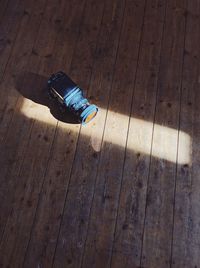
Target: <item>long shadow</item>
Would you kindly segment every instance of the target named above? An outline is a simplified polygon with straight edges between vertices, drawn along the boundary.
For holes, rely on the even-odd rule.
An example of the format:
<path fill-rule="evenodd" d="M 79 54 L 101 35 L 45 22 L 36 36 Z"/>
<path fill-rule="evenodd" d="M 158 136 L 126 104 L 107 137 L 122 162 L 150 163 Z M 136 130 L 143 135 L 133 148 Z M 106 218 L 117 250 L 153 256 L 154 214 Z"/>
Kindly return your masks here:
<path fill-rule="evenodd" d="M 15 78 L 15 83 L 16 89 L 23 97 L 41 105 L 48 107 L 50 111 L 54 118 L 62 122 L 66 123 L 77 124 L 79 123 L 76 117 L 71 113 L 67 111 L 63 112 L 60 108 L 57 101 L 53 99 L 48 95 L 47 86 L 47 81 L 49 77 L 30 72 L 24 72 Z M 152 112 L 152 108 L 150 104 L 146 103 L 147 104 L 142 104 L 142 102 L 134 99 L 134 106 L 136 109 L 132 112 L 132 116 L 136 118 L 151 122 L 154 118 Z M 170 102 L 159 100 L 159 105 L 162 105 L 162 109 L 164 108 L 166 111 L 179 104 L 175 99 Z M 103 101 L 97 98 L 96 102 L 98 106 L 104 109 L 108 109 L 107 108 L 108 103 Z M 124 104 L 120 107 L 119 105 L 117 110 L 118 112 L 128 116 L 126 108 L 124 111 Z M 176 128 L 178 126 L 169 120 L 164 124 L 167 127 Z M 163 125 L 163 120 L 159 115 L 156 119 L 155 123 Z M 93 103 L 94 96 L 88 96 L 88 99 Z M 109 110 L 115 110 L 115 107 L 112 107 L 112 103 L 109 104 Z M 154 100 L 157 97 L 155 96 L 149 101 L 154 103 L 152 106 L 155 106 Z M 189 102 L 188 105 L 192 105 Z M 184 110 L 187 107 L 183 107 Z"/>
<path fill-rule="evenodd" d="M 50 111 L 54 118 L 58 120 L 66 123 L 77 124 L 79 123 L 77 119 L 73 114 L 68 111 L 67 110 L 63 112 L 60 108 L 56 100 L 52 99 L 48 94 L 47 87 L 47 83 L 48 77 L 47 77 L 37 74 L 30 72 L 24 72 L 17 76 L 15 81 L 16 83 L 16 88 L 21 95 L 25 98 L 29 99 L 34 102 L 48 107 Z"/>

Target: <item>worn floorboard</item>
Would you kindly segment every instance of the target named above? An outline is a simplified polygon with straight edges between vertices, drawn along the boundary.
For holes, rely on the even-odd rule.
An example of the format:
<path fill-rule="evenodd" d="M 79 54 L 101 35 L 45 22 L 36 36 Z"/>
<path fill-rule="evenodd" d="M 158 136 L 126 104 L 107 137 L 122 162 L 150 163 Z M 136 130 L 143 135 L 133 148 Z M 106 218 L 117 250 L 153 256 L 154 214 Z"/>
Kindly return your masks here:
<path fill-rule="evenodd" d="M 200 259 L 199 253 L 200 249 L 200 245 L 198 239 L 200 230 L 199 225 L 200 216 L 198 212 L 199 206 L 199 174 L 200 176 L 198 151 L 199 145 L 199 104 L 199 60 L 200 52 L 199 48 L 200 34 L 199 13 L 200 9 L 200 5 L 199 1 L 189 1 L 188 6 L 186 30 L 184 58 L 182 87 L 180 123 L 180 130 L 188 134 L 191 138 L 189 145 L 191 160 L 191 164 L 179 165 L 177 169 L 177 175 L 175 196 L 174 205 L 175 212 L 174 215 L 174 226 L 172 250 L 172 267 L 199 267 Z M 181 148 L 184 147 L 187 140 L 179 132 L 179 141 L 178 160 L 181 156 Z"/>
<path fill-rule="evenodd" d="M 200 268 L 200 193 L 199 176 L 200 172 L 199 155 L 200 123 L 199 119 L 200 49 L 200 5 L 198 0 L 111 0 L 107 1 L 89 0 L 56 1 L 52 0 L 15 0 L 0 0 L 0 267 L 5 268 L 25 267 L 30 268 L 56 267 L 141 268 Z M 84 89 L 90 101 L 98 105 L 100 109 L 96 118 L 86 126 L 80 126 L 70 114 L 62 114 L 55 103 L 48 99 L 46 88 L 46 81 L 51 74 L 60 70 L 65 71 Z"/>
<path fill-rule="evenodd" d="M 177 154 L 180 105 L 180 95 L 182 83 L 183 57 L 185 41 L 185 31 L 186 19 L 185 12 L 187 5 L 187 1 L 168 1 L 166 9 L 166 19 L 163 36 L 163 41 L 159 76 L 158 77 L 158 91 L 156 101 L 156 108 L 153 135 L 151 157 L 151 161 L 149 174 L 146 204 L 145 221 L 142 250 L 142 266 L 149 267 L 169 267 L 171 255 L 171 242 L 173 226 L 173 207 L 175 186 Z M 162 154 L 166 159 L 161 159 Z"/>

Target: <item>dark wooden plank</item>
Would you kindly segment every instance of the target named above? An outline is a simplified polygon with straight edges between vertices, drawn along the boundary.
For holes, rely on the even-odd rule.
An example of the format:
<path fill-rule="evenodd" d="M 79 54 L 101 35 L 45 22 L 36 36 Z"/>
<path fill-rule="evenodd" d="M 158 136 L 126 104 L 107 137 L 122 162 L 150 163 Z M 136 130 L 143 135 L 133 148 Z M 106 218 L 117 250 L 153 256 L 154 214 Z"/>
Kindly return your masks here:
<path fill-rule="evenodd" d="M 1 243 L 0 252 L 2 265 L 3 267 L 9 264 L 11 266 L 22 266 L 24 255 L 29 238 L 32 220 L 34 215 L 37 199 L 40 189 L 48 158 L 49 158 L 48 153 L 50 150 L 55 131 L 55 126 L 41 123 L 35 123 L 32 127 L 32 131 L 30 134 L 31 126 L 29 129 L 26 125 L 30 125 L 34 122 L 28 118 L 24 119 L 25 116 L 19 115 L 20 107 L 17 107 L 16 114 L 15 112 L 13 123 L 9 130 L 11 134 L 15 128 L 21 127 L 21 132 L 23 135 L 18 136 L 18 142 L 23 141 L 25 133 L 28 143 L 25 156 L 22 154 L 21 162 L 19 161 L 21 168 L 14 166 L 18 169 L 12 171 L 14 174 L 19 172 L 18 177 L 12 176 L 11 183 L 7 185 L 7 187 L 12 186 L 11 192 L 8 201 L 12 198 L 14 188 L 15 190 L 11 212 L 8 218 L 7 222 Z M 56 22 L 62 14 L 65 1 L 61 1 L 60 8 L 56 10 L 57 4 L 55 1 L 49 1 L 42 22 L 34 49 L 37 53 L 32 53 L 30 60 L 27 67 L 27 70 L 32 71 L 40 71 L 47 75 L 52 72 L 52 65 L 49 65 L 49 57 L 46 56 L 54 49 L 54 43 L 56 39 L 58 31 Z M 26 109 L 33 109 L 37 107 L 37 104 L 33 104 L 30 100 L 26 100 Z M 35 85 L 35 81 L 32 77 L 31 85 L 29 80 L 29 86 L 32 87 Z M 49 113 L 45 113 L 45 119 L 48 122 L 50 115 Z M 33 112 L 38 117 L 39 117 L 41 110 Z M 23 97 L 19 98 L 18 105 L 22 99 L 23 101 Z M 31 198 L 34 193 L 33 200 Z M 11 228 L 13 232 L 9 232 Z M 56 120 L 54 119 L 55 124 L 56 126 Z"/>
<path fill-rule="evenodd" d="M 14 126 L 10 129 L 5 138 L 5 128 L 8 126 L 13 113 L 15 103 L 19 94 L 16 89 L 16 83 L 13 76 L 19 76 L 27 66 L 27 62 L 31 53 L 37 33 L 40 22 L 42 16 L 41 11 L 44 9 L 46 1 L 41 1 L 36 5 L 34 1 L 27 2 L 26 9 L 30 17 L 26 16 L 23 19 L 20 30 L 13 51 L 4 79 L 4 81 L 1 85 L 2 95 L 6 98 L 9 105 L 4 113 L 4 121 L 1 123 L 0 128 L 1 138 L 4 139 L 0 146 L 1 185 L 0 200 L 0 210 L 1 214 L 0 227 L 0 236 L 2 234 L 9 211 L 10 204 L 14 185 L 13 184 L 16 173 L 12 173 L 13 170 L 18 170 L 19 166 L 19 161 L 28 141 L 28 137 L 26 135 L 30 126 L 24 124 L 23 120 L 18 120 L 18 113 L 14 120 Z M 20 132 L 22 136 L 20 140 Z M 1 103 L 4 102 L 3 98 Z M 21 42 L 23 39 L 23 45 Z M 5 114 L 7 110 L 7 115 Z"/>
<path fill-rule="evenodd" d="M 77 138 L 79 130 L 79 126 L 74 126 L 59 121 L 52 149 L 51 156 L 45 178 L 35 217 L 33 226 L 31 231 L 30 240 L 28 245 L 24 262 L 25 267 L 39 266 L 44 267 L 51 267 L 57 240 L 65 194 L 66 189 L 71 168 L 73 162 Z M 61 23 L 63 26 L 63 30 L 59 32 L 56 42 L 56 49 L 52 56 L 54 60 L 54 68 L 57 67 L 56 71 L 60 69 L 70 73 L 70 68 L 74 52 L 78 39 L 85 5 L 85 1 L 78 1 L 76 0 L 66 4 L 65 17 Z"/>
<path fill-rule="evenodd" d="M 13 213 L 9 216 L 1 245 L 1 251 L 3 258 L 3 263 L 12 265 L 13 264 L 21 265 L 29 238 L 31 227 L 34 217 L 35 210 L 37 206 L 38 199 L 46 169 L 48 162 L 52 142 L 54 137 L 57 121 L 47 112 L 47 108 L 34 104 L 27 100 L 25 100 L 26 105 L 30 102 L 29 107 L 26 107 L 26 111 L 22 109 L 26 116 L 32 116 L 36 118 L 41 118 L 45 121 L 41 122 L 35 121 L 31 134 L 22 166 L 18 178 L 21 178 L 21 183 L 17 185 L 13 202 Z M 53 64 L 48 65 L 50 63 L 47 56 L 51 51 L 53 49 L 57 31 L 54 22 L 51 18 L 63 11 L 61 6 L 55 14 L 55 11 L 57 5 L 56 1 L 48 3 L 47 13 L 47 17 L 44 16 L 40 38 L 38 38 L 38 42 L 34 50 L 35 54 L 31 57 L 30 68 L 37 69 L 37 65 L 39 68 L 39 74 L 47 75 L 51 72 Z M 87 11 L 85 15 L 84 25 L 82 29 L 82 33 L 79 44 L 76 51 L 78 56 L 82 56 L 80 50 L 85 52 L 85 58 L 76 57 L 75 63 L 82 62 L 84 68 L 82 71 L 83 75 L 87 75 L 91 62 L 98 32 L 98 25 L 101 20 L 103 10 L 102 8 L 98 9 L 97 7 L 102 7 L 102 3 L 96 4 L 93 2 L 88 2 Z M 13 227 L 12 237 L 9 233 L 9 229 Z M 25 113 L 30 112 L 34 107 L 33 115 Z M 35 59 L 38 54 L 40 60 Z M 90 23 L 95 21 L 95 24 Z M 98 14 L 99 19 L 96 18 Z"/>
<path fill-rule="evenodd" d="M 200 249 L 199 242 L 200 232 L 199 223 L 200 219 L 199 206 L 199 175 L 199 154 L 198 150 L 199 146 L 199 131 L 200 127 L 199 116 L 199 104 L 200 98 L 199 89 L 199 59 L 200 55 L 199 51 L 200 31 L 200 20 L 199 16 L 200 12 L 200 2 L 195 0 L 193 1 L 188 1 L 186 36 L 184 56 L 182 91 L 181 105 L 180 124 L 178 152 L 178 160 L 184 153 L 188 154 L 191 158 L 189 163 L 178 165 L 177 171 L 175 203 L 174 229 L 172 253 L 172 267 L 200 267 Z"/>
<path fill-rule="evenodd" d="M 146 11 L 144 21 L 144 27 L 140 49 L 138 65 L 133 98 L 126 153 L 120 197 L 113 250 L 112 263 L 111 267 L 140 267 L 140 262 L 143 230 L 146 200 L 146 194 L 151 150 L 153 126 L 156 100 L 157 84 L 158 75 L 160 60 L 161 46 L 165 14 L 166 1 L 157 1 L 153 0 L 147 2 Z"/>
<path fill-rule="evenodd" d="M 67 264 L 73 267 L 80 267 L 87 230 L 87 225 L 94 185 L 94 179 L 97 168 L 98 156 L 98 149 L 101 143 L 101 138 L 106 115 L 106 110 L 102 110 L 98 115 L 98 122 L 81 129 L 81 135 L 77 146 L 76 156 L 73 167 L 71 181 L 71 187 L 69 188 L 63 220 L 60 234 L 55 262 L 55 267 L 65 267 Z M 123 16 L 124 2 L 122 1 L 112 1 L 106 3 L 104 13 L 97 49 L 95 55 L 95 61 L 88 95 L 95 96 L 95 102 L 100 105 L 102 104 L 106 106 L 109 98 L 109 91 L 111 87 L 113 69 L 115 61 L 119 38 L 121 24 Z M 76 220 L 76 224 L 71 224 Z M 70 239 L 70 244 L 66 243 Z M 74 210 L 74 205 L 77 208 Z"/>
<path fill-rule="evenodd" d="M 0 7 L 1 5 L 0 14 L 0 26 L 1 24 L 1 20 L 2 22 L 3 17 L 6 12 L 9 0 L 4 0 L 0 1 Z"/>
<path fill-rule="evenodd" d="M 0 142 L 4 139 L 12 117 L 17 98 L 18 98 L 19 94 L 16 89 L 16 77 L 18 76 L 25 70 L 29 56 L 33 47 L 34 41 L 36 37 L 38 26 L 40 22 L 40 18 L 42 17 L 42 13 L 44 4 L 44 0 L 39 3 L 32 9 L 32 2 L 27 0 L 24 5 L 22 11 L 23 15 L 17 36 L 15 40 L 15 44 L 13 44 L 11 54 L 5 68 L 5 73 L 2 78 L 3 82 L 2 80 L 0 87 L 1 91 L 0 92 L 1 101 L 0 106 L 1 107 L 0 114 L 1 125 L 0 126 Z M 15 28 L 8 35 L 6 34 L 7 37 L 12 36 L 12 34 L 16 32 L 16 27 L 12 26 L 11 28 Z M 18 25 L 18 22 L 12 21 L 12 25 Z M 6 57 L 8 53 L 4 53 L 2 58 Z M 9 89 L 9 94 L 7 93 Z M 3 63 L 2 66 L 3 69 Z"/>
<path fill-rule="evenodd" d="M 23 18 L 25 5 L 24 1 L 15 1 L 15 4 L 11 1 L 9 1 L 7 8 L 4 15 L 1 19 L 2 24 L 0 26 L 0 87 L 1 85 L 0 92 L 0 96 L 1 100 L 0 105 L 0 118 L 1 126 L 0 124 L 1 129 L 4 129 L 3 125 L 2 120 L 6 106 L 6 101 L 8 95 L 6 91 L 6 98 L 5 95 L 5 91 L 3 88 L 2 83 L 2 79 L 4 82 L 5 67 L 6 69 L 9 65 L 9 61 L 12 57 L 12 51 L 20 26 L 21 19 Z M 0 136 L 0 142 L 2 139 L 0 134 Z M 6 82 L 8 83 L 10 79 Z"/>
<path fill-rule="evenodd" d="M 50 13 L 47 8 L 44 19 L 45 23 L 44 22 L 41 28 L 45 31 L 39 33 L 38 39 L 35 44 L 34 36 L 36 39 L 36 35 L 41 24 L 36 22 L 40 19 L 42 14 L 42 10 L 46 3 L 41 1 L 33 10 L 33 6 L 36 4 L 32 2 L 32 7 L 30 3 L 30 8 L 32 8 L 32 18 L 29 22 L 31 27 L 36 24 L 37 28 L 33 28 L 33 33 L 28 36 L 27 41 L 25 38 L 24 42 L 26 45 L 22 48 L 20 41 L 24 37 L 23 34 L 27 34 L 29 32 L 30 28 L 26 28 L 27 22 L 24 24 L 25 30 L 24 28 L 22 32 L 20 38 L 19 42 L 16 47 L 16 55 L 18 51 L 20 55 L 21 53 L 17 50 L 24 48 L 25 52 L 27 48 L 29 53 L 30 51 L 31 56 L 30 58 L 26 58 L 22 61 L 21 61 L 19 66 L 23 65 L 23 68 L 13 70 L 14 77 L 18 75 L 20 79 L 25 80 L 23 76 L 25 74 L 22 72 L 26 67 L 26 70 L 33 71 L 37 71 L 41 60 L 42 56 L 35 57 L 35 52 L 31 53 L 33 47 L 29 45 L 32 41 L 34 46 L 33 52 L 39 44 L 41 42 L 46 38 L 46 40 L 51 39 L 47 31 L 47 26 L 46 21 L 52 16 L 53 12 L 53 7 Z M 23 131 L 23 125 L 25 120 L 19 120 L 19 114 L 20 108 L 16 106 L 16 110 L 13 119 L 13 121 L 10 127 L 8 134 L 6 138 L 6 143 L 10 144 L 12 135 L 14 130 L 19 129 Z M 10 96 L 13 100 L 12 109 L 14 109 L 17 101 L 19 98 L 19 103 L 22 105 L 24 99 L 17 91 L 15 87 L 15 83 L 12 78 L 12 85 L 10 89 Z M 18 56 L 17 54 L 12 63 L 19 60 Z M 20 138 L 18 142 L 22 141 L 24 137 L 16 136 L 16 138 Z M 15 147 L 13 146 L 12 150 L 14 151 Z M 49 4 L 48 6 L 52 7 L 53 6 Z M 41 36 L 44 36 L 42 40 Z M 24 53 L 23 49 L 22 51 L 23 55 Z M 32 87 L 34 84 L 34 80 L 33 82 Z M 37 60 L 34 59 L 37 58 Z M 21 99 L 21 104 L 20 102 Z"/>
<path fill-rule="evenodd" d="M 51 267 L 55 253 L 55 267 L 164 267 L 199 267 L 199 164 L 199 62 L 199 18 L 200 6 L 197 0 L 166 0 L 134 1 L 128 0 L 123 24 L 124 1 L 114 0 L 103 3 L 95 0 L 88 0 L 81 30 L 79 28 L 85 3 L 79 0 L 67 1 L 61 0 L 59 4 L 52 0 L 45 6 L 45 0 L 36 2 L 32 0 L 15 2 L 10 0 L 2 18 L 3 23 L 8 21 L 8 25 L 3 25 L 2 31 L 12 37 L 11 46 L 2 51 L 2 61 L 3 65 L 0 89 L 0 140 L 0 235 L 4 234 L 0 248 L 0 267 Z M 100 106 L 100 112 L 95 120 L 85 128 L 58 121 L 54 112 L 42 96 L 41 90 L 49 73 L 62 69 L 68 73 L 84 88 L 89 88 L 88 94 L 92 100 Z M 161 39 L 165 1 L 167 5 L 167 17 L 162 50 Z M 22 77 L 22 84 L 30 89 L 20 91 L 15 82 Z M 142 23 L 145 2 L 147 3 L 143 28 Z M 42 26 L 39 24 L 46 6 Z M 159 55 L 161 51 L 161 65 L 159 73 Z M 30 93 L 38 90 L 37 97 Z M 158 106 L 154 112 L 156 97 Z M 184 8 L 188 1 L 188 12 Z M 184 40 L 185 30 L 186 21 L 186 40 Z M 141 244 L 144 227 L 143 245 Z M 104 14 L 102 22 L 100 14 Z M 118 44 L 121 30 L 121 40 Z"/>
<path fill-rule="evenodd" d="M 11 54 L 13 45 L 14 45 L 15 41 L 20 25 L 21 19 L 22 19 L 24 15 L 24 11 L 25 1 L 21 1 L 17 0 L 18 1 L 9 1 L 6 11 L 4 15 L 1 20 L 0 31 L 0 80 L 2 79 L 6 65 Z"/>
<path fill-rule="evenodd" d="M 92 173 L 86 174 L 86 181 L 92 176 L 92 181 L 96 178 L 95 189 L 92 189 L 93 199 L 92 205 L 90 213 L 90 218 L 86 243 L 83 261 L 83 267 L 110 267 L 113 240 L 119 195 L 124 161 L 124 157 L 130 110 L 131 108 L 131 100 L 133 92 L 133 87 L 138 61 L 138 56 L 142 30 L 143 20 L 145 9 L 145 1 L 127 1 L 126 4 L 118 52 L 116 62 L 115 70 L 105 126 L 105 130 L 103 136 L 103 140 L 98 166 L 97 175 Z M 88 205 L 87 199 L 84 197 L 92 194 L 88 191 L 82 191 L 83 206 Z M 85 214 L 86 209 L 79 208 L 81 216 Z"/>
<path fill-rule="evenodd" d="M 182 75 L 183 55 L 184 47 L 185 25 L 186 20 L 185 16 L 186 6 L 186 1 L 168 1 L 166 16 L 160 69 L 158 83 L 158 91 L 155 120 L 153 135 L 151 162 L 150 170 L 147 193 L 146 214 L 143 243 L 141 266 L 148 267 L 170 267 L 171 247 L 173 220 L 173 209 L 176 169 L 176 163 L 178 139 L 179 118 L 180 106 L 180 92 Z"/>
<path fill-rule="evenodd" d="M 72 176 L 71 180 L 79 179 L 81 181 L 76 181 L 73 186 L 73 199 L 70 198 L 69 202 L 70 209 L 68 206 L 68 198 L 66 202 L 67 206 L 65 209 L 66 213 L 63 218 L 55 259 L 54 266 L 57 267 L 64 267 L 68 265 L 75 267 L 79 267 L 81 263 L 82 253 L 83 253 L 86 230 L 82 224 L 77 223 L 76 227 L 79 228 L 79 226 L 84 228 L 83 233 L 74 233 L 70 222 L 68 226 L 68 221 L 73 220 L 74 215 L 79 213 L 80 192 L 82 188 L 81 184 L 85 177 L 85 173 L 81 176 L 81 170 L 84 166 L 88 166 L 92 157 L 95 161 L 94 150 L 90 151 L 87 145 L 88 143 L 88 138 L 80 136 L 78 148 L 76 151 L 76 156 L 74 166 L 73 164 Z M 115 1 L 114 2 L 106 3 L 103 16 L 103 4 L 101 7 L 103 17 L 102 24 L 97 27 L 97 25 L 92 27 L 100 29 L 100 35 L 98 39 L 98 43 L 97 50 L 92 49 L 92 56 L 95 61 L 93 69 L 89 94 L 97 93 L 102 99 L 107 98 L 105 90 L 110 85 L 111 73 L 109 75 L 109 71 L 112 72 L 113 64 L 114 63 L 117 44 L 119 34 L 117 30 L 120 26 L 120 21 L 122 17 L 122 13 L 120 9 L 122 6 L 121 2 Z M 87 72 L 86 74 L 80 74 L 79 81 L 82 86 L 84 82 L 85 88 L 89 87 L 90 77 Z M 81 134 L 90 136 L 95 123 L 84 128 L 86 132 L 82 129 Z M 87 58 L 87 50 L 85 50 L 86 56 L 80 54 L 77 59 L 82 57 Z M 74 68 L 78 68 L 76 66 L 78 62 L 74 62 L 72 68 L 72 75 Z M 95 130 L 96 134 L 103 125 L 100 124 L 99 128 Z M 104 90 L 104 93 L 101 97 L 100 88 Z M 93 19 L 90 23 L 90 27 L 94 24 Z M 91 89 L 96 85 L 96 88 L 91 93 Z M 99 84 L 96 84 L 96 79 L 98 78 Z M 77 206 L 75 212 L 72 207 Z M 87 215 L 82 214 L 81 217 L 87 217 Z M 61 162 L 63 167 L 66 164 Z M 67 241 L 72 241 L 69 245 Z M 96 8 L 97 2 L 93 8 Z M 61 206 L 61 215 L 63 210 Z M 98 15 L 98 19 L 102 19 Z M 89 85 L 85 85 L 86 81 Z M 101 88 L 104 84 L 105 88 Z M 65 234 L 63 237 L 63 230 Z M 89 60 L 91 57 L 89 54 Z M 105 116 L 105 113 L 101 115 Z M 81 147 L 83 150 L 81 153 Z M 76 189 L 74 187 L 76 183 Z M 77 200 L 78 204 L 76 206 Z M 89 208 L 87 208 L 88 212 Z"/>

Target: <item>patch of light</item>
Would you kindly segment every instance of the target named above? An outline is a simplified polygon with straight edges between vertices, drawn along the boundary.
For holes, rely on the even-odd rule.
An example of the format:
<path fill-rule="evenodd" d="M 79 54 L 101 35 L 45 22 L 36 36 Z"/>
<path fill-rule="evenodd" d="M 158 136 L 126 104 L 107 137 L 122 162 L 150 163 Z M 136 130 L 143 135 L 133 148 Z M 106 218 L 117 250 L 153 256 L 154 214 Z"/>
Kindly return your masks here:
<path fill-rule="evenodd" d="M 152 156 L 172 162 L 176 163 L 176 160 L 180 164 L 190 164 L 190 158 L 191 140 L 189 135 L 183 131 L 179 131 L 175 129 L 163 126 L 158 124 L 154 124 L 154 131 L 153 128 L 153 123 L 138 119 L 132 117 L 131 124 L 129 133 L 128 144 L 128 148 L 138 152 L 149 154 L 151 153 L 151 142 L 152 144 Z M 177 156 L 178 137 L 179 137 L 178 160 Z M 152 138 L 152 132 L 153 134 L 153 141 Z"/>
<path fill-rule="evenodd" d="M 135 118 L 131 118 L 128 138 L 127 145 L 127 149 L 134 151 L 136 153 L 142 153 L 148 155 L 152 154 L 152 156 L 161 159 L 180 164 L 190 164 L 191 138 L 187 133 L 175 129 L 167 127 L 147 121 Z M 117 144 L 115 145 L 125 147 L 125 135 L 121 136 L 118 130 L 122 127 L 127 128 L 128 116 L 110 111 L 110 115 L 107 122 L 108 127 L 106 127 L 107 131 L 104 136 L 104 141 L 108 143 Z M 39 104 L 34 103 L 30 100 L 24 99 L 21 109 L 21 113 L 25 115 L 26 117 L 31 118 L 43 123 L 55 125 L 57 121 L 51 114 L 47 107 Z M 105 118 L 106 110 L 101 107 L 100 112 L 94 120 L 85 127 L 83 129 L 82 134 L 89 137 L 91 145 L 95 151 L 100 151 L 101 140 L 103 133 L 103 123 Z M 59 122 L 59 127 L 67 130 L 71 129 L 77 131 L 74 125 Z M 177 156 L 178 137 L 179 138 L 178 159 Z M 153 134 L 153 141 L 152 138 L 152 132 Z M 151 149 L 151 144 L 152 146 L 152 152 Z"/>

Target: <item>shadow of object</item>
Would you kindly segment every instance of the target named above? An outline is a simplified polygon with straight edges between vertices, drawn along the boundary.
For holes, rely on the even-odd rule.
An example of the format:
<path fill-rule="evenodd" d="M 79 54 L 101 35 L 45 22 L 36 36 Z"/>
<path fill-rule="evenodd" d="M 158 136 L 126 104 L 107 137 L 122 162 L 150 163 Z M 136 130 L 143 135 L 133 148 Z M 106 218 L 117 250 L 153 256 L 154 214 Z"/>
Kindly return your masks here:
<path fill-rule="evenodd" d="M 58 120 L 66 123 L 77 124 L 79 123 L 78 120 L 75 115 L 74 115 L 68 111 L 67 110 L 63 112 L 60 108 L 59 103 L 48 95 L 47 84 L 48 77 L 47 77 L 37 74 L 29 72 L 25 72 L 17 76 L 15 81 L 16 83 L 16 88 L 21 95 L 25 98 L 29 99 L 34 102 L 48 107 L 50 111 L 54 118 Z"/>

